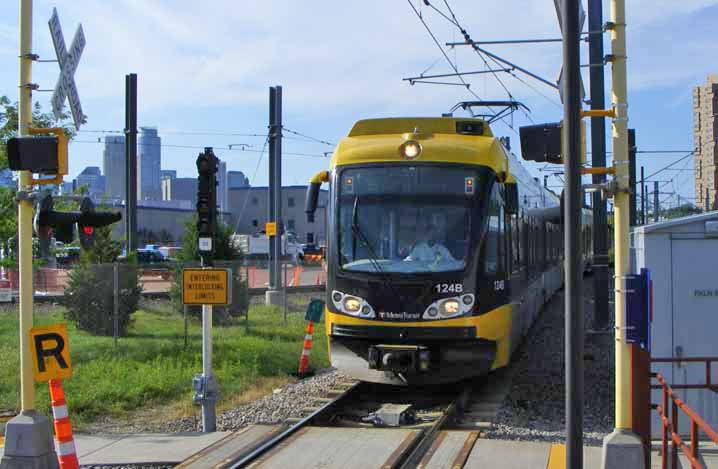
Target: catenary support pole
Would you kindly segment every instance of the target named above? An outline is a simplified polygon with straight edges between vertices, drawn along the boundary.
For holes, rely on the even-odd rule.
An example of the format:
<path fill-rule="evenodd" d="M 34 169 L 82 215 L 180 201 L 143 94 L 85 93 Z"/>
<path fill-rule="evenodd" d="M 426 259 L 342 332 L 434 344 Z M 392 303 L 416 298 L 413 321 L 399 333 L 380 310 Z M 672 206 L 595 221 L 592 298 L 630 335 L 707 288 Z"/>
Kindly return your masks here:
<path fill-rule="evenodd" d="M 626 301 L 622 287 L 625 276 L 629 274 L 629 190 L 628 140 L 627 68 L 625 0 L 610 0 L 610 10 L 612 106 L 615 112 L 612 127 L 613 159 L 615 188 L 614 199 L 614 242 L 615 340 L 615 431 L 604 438 L 603 444 L 602 465 L 604 469 L 632 468 L 641 469 L 645 466 L 642 442 L 633 431 L 631 408 L 630 385 L 630 349 L 626 339 L 625 309 Z"/>
<path fill-rule="evenodd" d="M 272 222 L 276 221 L 275 204 L 275 182 L 274 178 L 276 159 L 275 137 L 276 130 L 275 120 L 276 104 L 275 106 L 276 96 L 276 91 L 274 87 L 270 87 L 269 100 L 269 164 L 268 179 L 269 183 L 268 200 L 268 221 Z M 269 273 L 269 290 L 274 290 L 276 287 L 276 274 L 274 260 L 276 256 L 275 245 L 272 239 L 268 237 L 269 251 L 268 265 Z"/>
<path fill-rule="evenodd" d="M 644 166 L 641 166 L 641 225 L 646 225 L 646 203 L 645 196 L 646 198 L 645 187 L 645 173 Z"/>
<path fill-rule="evenodd" d="M 563 0 L 563 5 L 561 9 L 563 30 L 563 69 L 565 78 L 563 91 L 564 101 L 564 128 L 563 137 L 565 186 L 564 210 L 565 278 L 565 361 L 566 385 L 565 398 L 566 420 L 566 467 L 581 468 L 583 464 L 583 359 L 583 308 L 581 250 L 581 220 L 580 215 L 582 206 L 580 165 L 581 161 L 580 99 L 579 0 Z"/>
<path fill-rule="evenodd" d="M 274 178 L 275 190 L 275 210 L 277 226 L 277 235 L 274 240 L 275 244 L 275 270 L 277 277 L 275 287 L 278 291 L 283 292 L 283 284 L 281 264 L 282 254 L 282 236 L 284 233 L 284 228 L 282 216 L 282 86 L 275 86 L 275 174 Z"/>
<path fill-rule="evenodd" d="M 32 227 L 33 205 L 31 199 L 21 196 L 32 191 L 31 175 L 27 170 L 19 173 L 18 190 L 18 238 L 20 282 L 19 304 L 20 405 L 21 413 L 6 423 L 5 440 L 0 468 L 5 469 L 32 468 L 30 469 L 58 468 L 58 462 L 52 442 L 52 429 L 49 419 L 35 411 L 34 380 L 32 366 L 30 337 L 29 332 L 33 325 Z M 27 136 L 32 125 L 32 65 L 33 55 L 32 40 L 33 0 L 19 0 L 19 70 L 18 135 Z"/>
<path fill-rule="evenodd" d="M 125 82 L 125 115 L 126 119 L 125 130 L 125 153 L 126 175 L 125 194 L 126 228 L 127 252 L 135 252 L 138 246 L 137 233 L 137 74 L 127 74 Z"/>
<path fill-rule="evenodd" d="M 608 328 L 609 288 L 608 229 L 606 207 L 606 200 L 599 191 L 592 193 L 593 201 L 593 225 L 594 229 L 592 238 L 594 257 L 593 269 L 594 295 L 594 318 L 592 326 L 594 330 L 603 330 Z M 600 110 L 605 109 L 605 101 L 603 28 L 602 0 L 588 0 L 589 45 L 590 81 L 590 101 L 592 110 Z M 592 117 L 591 122 L 591 137 L 592 167 L 606 167 L 606 144 L 605 117 Z M 593 184 L 605 184 L 605 174 L 593 174 L 592 179 Z"/>
<path fill-rule="evenodd" d="M 660 216 L 660 207 L 659 194 L 660 196 L 659 189 L 659 182 L 654 180 L 653 201 L 653 221 L 658 223 Z"/>

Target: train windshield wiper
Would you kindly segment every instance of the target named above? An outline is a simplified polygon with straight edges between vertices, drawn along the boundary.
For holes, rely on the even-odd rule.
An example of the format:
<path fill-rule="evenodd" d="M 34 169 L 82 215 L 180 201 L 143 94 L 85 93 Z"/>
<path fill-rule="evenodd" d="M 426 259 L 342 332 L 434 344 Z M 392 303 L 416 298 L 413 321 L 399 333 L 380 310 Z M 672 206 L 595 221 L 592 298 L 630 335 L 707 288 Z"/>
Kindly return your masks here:
<path fill-rule="evenodd" d="M 356 242 L 358 237 L 367 248 L 368 252 L 368 259 L 376 271 L 381 275 L 385 282 L 390 287 L 396 298 L 400 299 L 400 298 L 390 277 L 381 266 L 377 255 L 373 248 L 371 243 L 359 226 L 358 221 L 358 213 L 359 197 L 355 196 L 352 213 L 352 221 L 351 225 L 352 235 L 352 257 L 356 262 Z"/>

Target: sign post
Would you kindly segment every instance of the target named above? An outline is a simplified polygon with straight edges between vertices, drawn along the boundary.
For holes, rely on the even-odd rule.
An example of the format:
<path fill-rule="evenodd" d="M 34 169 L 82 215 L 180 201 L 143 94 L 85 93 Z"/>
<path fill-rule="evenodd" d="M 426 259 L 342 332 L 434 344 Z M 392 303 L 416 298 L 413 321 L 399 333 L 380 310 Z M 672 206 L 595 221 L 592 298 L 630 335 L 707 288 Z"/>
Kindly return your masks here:
<path fill-rule="evenodd" d="M 58 464 L 54 448 L 51 443 L 52 429 L 49 420 L 35 410 L 35 399 L 31 357 L 32 350 L 29 333 L 33 323 L 32 227 L 33 206 L 29 197 L 18 197 L 18 260 L 20 275 L 19 302 L 19 352 L 20 396 L 21 412 L 7 423 L 5 430 L 5 444 L 0 465 L 0 469 L 7 469 L 20 467 L 57 468 Z M 33 0 L 19 0 L 19 57 L 18 136 L 28 136 L 32 125 L 32 91 L 35 87 L 32 81 L 32 66 L 34 54 L 32 44 Z M 30 171 L 24 170 L 19 172 L 18 195 L 32 191 L 32 175 Z"/>
<path fill-rule="evenodd" d="M 202 420 L 204 432 L 214 432 L 216 428 L 215 404 L 218 396 L 218 386 L 212 372 L 212 306 L 216 304 L 221 305 L 230 303 L 229 272 L 224 269 L 211 269 L 215 245 L 217 205 L 216 190 L 216 178 L 219 162 L 211 147 L 206 147 L 203 153 L 199 154 L 196 161 L 198 171 L 197 214 L 198 249 L 202 263 L 202 269 L 186 269 L 183 273 L 183 303 L 188 304 L 202 305 L 202 351 L 203 373 L 193 378 L 194 402 L 202 404 Z"/>

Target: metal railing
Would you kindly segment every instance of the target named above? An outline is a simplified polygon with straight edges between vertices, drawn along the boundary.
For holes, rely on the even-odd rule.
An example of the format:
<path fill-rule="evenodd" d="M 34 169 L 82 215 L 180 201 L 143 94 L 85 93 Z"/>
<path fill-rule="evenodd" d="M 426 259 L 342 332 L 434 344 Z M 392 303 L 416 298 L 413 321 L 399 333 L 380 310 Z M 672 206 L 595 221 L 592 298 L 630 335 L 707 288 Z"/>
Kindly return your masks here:
<path fill-rule="evenodd" d="M 671 468 L 678 468 L 678 453 L 681 449 L 694 469 L 704 469 L 705 467 L 700 461 L 699 429 L 703 431 L 709 439 L 718 445 L 718 433 L 712 428 L 693 410 L 675 395 L 674 389 L 707 389 L 718 393 L 718 386 L 711 383 L 711 363 L 718 363 L 718 357 L 690 357 L 688 358 L 651 358 L 652 363 L 666 363 L 703 362 L 706 367 L 706 380 L 704 384 L 682 384 L 668 385 L 661 373 L 651 373 L 651 377 L 657 380 L 659 384 L 652 384 L 651 389 L 662 389 L 662 401 L 660 405 L 656 404 L 651 406 L 656 410 L 662 422 L 661 445 L 662 469 L 668 469 L 668 440 L 670 435 L 671 445 Z M 690 419 L 690 446 L 681 438 L 678 426 L 679 416 L 679 409 Z M 670 398 L 671 402 L 671 414 L 669 419 L 667 414 Z"/>

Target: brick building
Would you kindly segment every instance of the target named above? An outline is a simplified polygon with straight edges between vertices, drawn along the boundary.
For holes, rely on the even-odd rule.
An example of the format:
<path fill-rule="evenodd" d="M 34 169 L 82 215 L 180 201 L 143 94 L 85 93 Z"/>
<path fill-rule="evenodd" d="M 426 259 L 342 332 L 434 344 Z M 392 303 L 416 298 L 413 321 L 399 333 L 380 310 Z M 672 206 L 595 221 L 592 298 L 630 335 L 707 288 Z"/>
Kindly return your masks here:
<path fill-rule="evenodd" d="M 694 164 L 696 205 L 700 210 L 717 210 L 716 202 L 718 194 L 717 181 L 718 145 L 718 75 L 708 75 L 705 85 L 693 87 L 694 140 Z"/>

